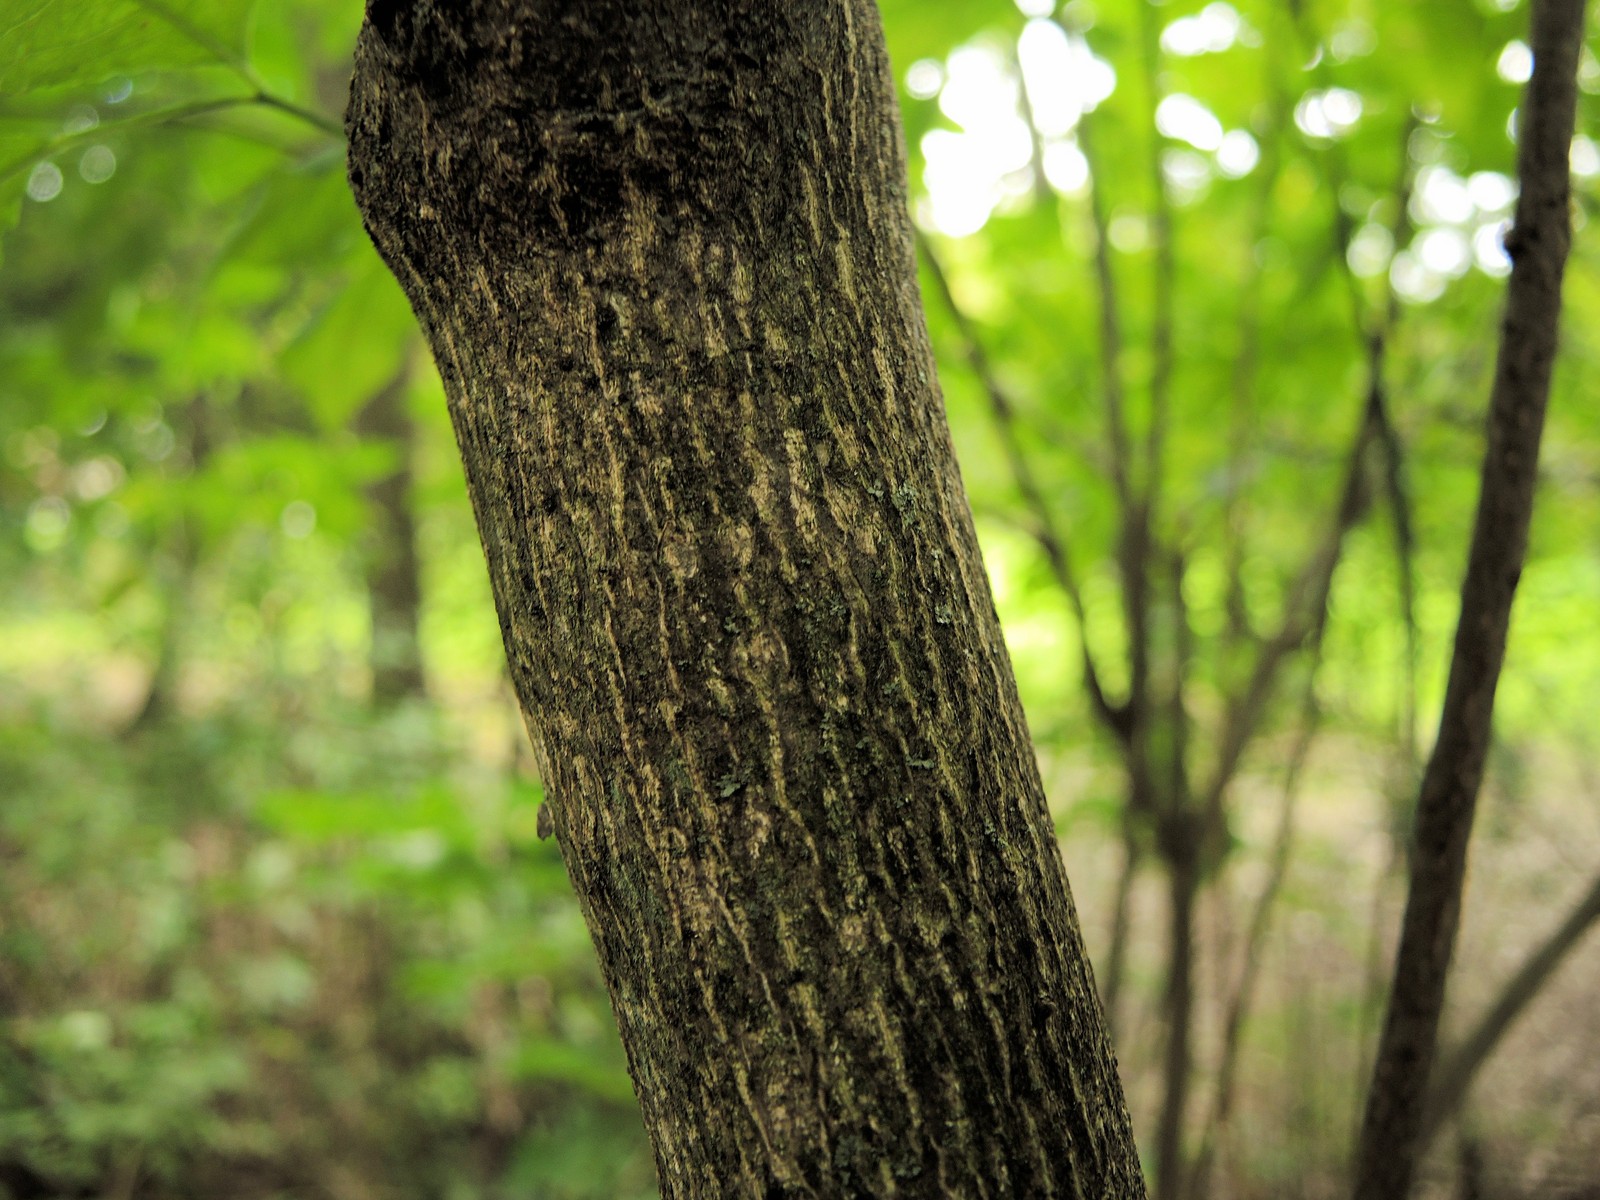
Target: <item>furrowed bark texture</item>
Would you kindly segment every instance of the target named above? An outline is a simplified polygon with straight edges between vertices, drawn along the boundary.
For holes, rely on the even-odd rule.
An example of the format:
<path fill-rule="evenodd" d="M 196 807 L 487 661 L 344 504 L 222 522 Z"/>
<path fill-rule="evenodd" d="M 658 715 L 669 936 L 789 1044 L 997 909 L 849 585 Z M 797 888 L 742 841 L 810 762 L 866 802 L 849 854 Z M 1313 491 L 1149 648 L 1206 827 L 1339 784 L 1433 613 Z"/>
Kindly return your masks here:
<path fill-rule="evenodd" d="M 1530 41 L 1535 67 L 1520 112 L 1518 175 L 1522 189 L 1506 247 L 1513 260 L 1488 418 L 1488 442 L 1440 731 L 1421 783 L 1410 849 L 1410 885 L 1389 999 L 1357 1149 L 1355 1200 L 1404 1200 L 1411 1187 L 1425 1120 L 1425 1104 L 1459 913 L 1467 850 L 1487 750 L 1495 692 L 1505 653 L 1512 603 L 1526 554 L 1542 432 L 1557 344 L 1562 281 L 1570 240 L 1570 146 L 1575 124 L 1577 62 L 1584 31 L 1584 0 L 1534 0 Z"/>
<path fill-rule="evenodd" d="M 424 323 L 446 384 L 514 679 L 547 783 L 556 834 L 598 950 L 667 1196 L 1144 1196 L 1123 1098 L 952 452 L 916 289 L 897 115 L 876 12 L 869 0 L 782 5 L 746 1 L 373 0 L 358 47 L 348 124 L 351 181 L 369 229 Z"/>

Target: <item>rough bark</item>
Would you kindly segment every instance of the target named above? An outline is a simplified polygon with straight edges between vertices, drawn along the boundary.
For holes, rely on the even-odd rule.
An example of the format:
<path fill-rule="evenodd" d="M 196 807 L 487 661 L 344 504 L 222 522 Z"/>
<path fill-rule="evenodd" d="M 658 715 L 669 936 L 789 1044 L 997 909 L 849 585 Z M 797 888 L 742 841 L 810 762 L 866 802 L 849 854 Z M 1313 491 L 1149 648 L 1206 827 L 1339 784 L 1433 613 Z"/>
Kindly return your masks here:
<path fill-rule="evenodd" d="M 1391 989 L 1357 1150 L 1355 1200 L 1405 1200 L 1415 1169 L 1440 1015 L 1458 922 L 1467 848 L 1487 750 L 1495 691 L 1504 657 L 1512 603 L 1526 552 L 1542 430 L 1557 343 L 1562 280 L 1570 239 L 1569 153 L 1575 118 L 1577 61 L 1583 38 L 1585 0 L 1536 0 L 1532 18 L 1534 69 L 1520 112 L 1518 173 L 1522 190 L 1506 245 L 1513 262 L 1488 417 L 1488 441 L 1451 666 L 1437 740 L 1421 783 L 1410 849 L 1410 885 Z"/>
<path fill-rule="evenodd" d="M 446 385 L 515 683 L 547 782 L 555 832 L 599 953 L 666 1196 L 1144 1196 L 1123 1097 L 950 444 L 916 289 L 897 114 L 876 11 L 869 0 L 779 6 L 749 1 L 373 0 L 359 43 L 348 122 L 351 181 L 369 229 L 424 324 Z"/>

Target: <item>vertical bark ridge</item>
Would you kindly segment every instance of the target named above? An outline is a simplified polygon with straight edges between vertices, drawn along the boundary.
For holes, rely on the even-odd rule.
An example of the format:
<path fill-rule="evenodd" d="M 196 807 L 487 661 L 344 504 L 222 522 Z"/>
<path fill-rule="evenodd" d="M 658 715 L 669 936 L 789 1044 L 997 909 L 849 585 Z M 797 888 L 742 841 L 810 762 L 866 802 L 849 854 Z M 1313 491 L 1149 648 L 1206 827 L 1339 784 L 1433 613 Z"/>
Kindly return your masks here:
<path fill-rule="evenodd" d="M 747 2 L 390 1 L 368 5 L 348 117 L 352 183 L 372 237 L 410 296 L 440 362 L 516 687 L 535 740 L 563 855 L 595 941 L 667 1196 L 1144 1196 L 1120 1086 L 951 446 L 916 288 L 898 117 L 876 12 L 868 0 L 777 7 Z"/>

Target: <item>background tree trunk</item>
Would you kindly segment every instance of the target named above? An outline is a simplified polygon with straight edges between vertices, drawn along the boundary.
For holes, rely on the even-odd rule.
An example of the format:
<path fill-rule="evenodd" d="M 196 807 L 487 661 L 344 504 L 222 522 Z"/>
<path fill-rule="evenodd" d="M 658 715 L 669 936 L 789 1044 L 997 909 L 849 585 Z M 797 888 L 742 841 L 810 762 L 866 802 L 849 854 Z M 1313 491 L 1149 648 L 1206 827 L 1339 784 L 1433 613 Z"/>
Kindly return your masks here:
<path fill-rule="evenodd" d="M 1482 479 L 1439 733 L 1421 782 L 1410 846 L 1410 884 L 1386 1012 L 1357 1148 L 1354 1193 L 1356 1200 L 1404 1200 L 1410 1191 L 1425 1122 L 1425 1106 L 1459 915 L 1467 850 L 1489 742 L 1496 689 L 1505 654 L 1512 604 L 1526 554 L 1546 406 L 1557 346 L 1562 282 L 1570 241 L 1570 150 L 1575 121 L 1578 59 L 1583 43 L 1585 0 L 1534 0 L 1530 39 L 1535 66 L 1518 114 L 1520 196 L 1506 246 L 1512 264 L 1490 405 Z"/>
<path fill-rule="evenodd" d="M 358 50 L 348 121 L 351 181 L 369 229 L 424 323 L 446 384 L 516 687 L 536 741 L 560 846 L 595 940 L 667 1196 L 1144 1196 L 1126 1109 L 943 417 L 915 281 L 897 111 L 876 12 L 869 0 L 788 6 L 730 0 L 618 2 L 372 0 Z"/>
<path fill-rule="evenodd" d="M 422 591 L 413 498 L 413 455 L 417 432 L 406 403 L 412 371 L 412 353 L 409 349 L 395 374 L 373 394 L 357 415 L 356 430 L 363 438 L 390 445 L 398 457 L 394 469 L 366 488 L 373 526 L 365 568 L 371 627 L 369 654 L 372 702 L 381 709 L 427 694 L 420 638 Z"/>

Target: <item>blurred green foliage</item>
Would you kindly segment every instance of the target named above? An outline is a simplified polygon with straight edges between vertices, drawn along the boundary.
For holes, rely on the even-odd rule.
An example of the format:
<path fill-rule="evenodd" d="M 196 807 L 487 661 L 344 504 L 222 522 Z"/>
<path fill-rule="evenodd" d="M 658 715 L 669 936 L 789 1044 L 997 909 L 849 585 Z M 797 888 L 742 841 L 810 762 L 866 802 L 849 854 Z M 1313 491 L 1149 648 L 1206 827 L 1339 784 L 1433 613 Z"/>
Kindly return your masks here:
<path fill-rule="evenodd" d="M 0 0 L 0 997 L 0 1196 L 635 1197 L 655 1194 L 652 1169 L 590 947 L 553 844 L 536 838 L 537 785 L 502 674 L 498 633 L 437 378 L 407 367 L 419 340 L 404 298 L 367 243 L 345 184 L 338 119 L 361 7 L 296 0 Z M 1445 676 L 1501 294 L 1493 231 L 1506 218 L 1523 3 L 1273 2 L 882 0 L 902 95 L 916 211 L 1016 412 L 1015 431 L 1082 575 L 1087 625 L 1080 629 L 1052 580 L 961 332 L 931 286 L 925 301 L 961 459 L 1076 885 L 1098 947 L 1122 796 L 1114 753 L 1089 718 L 1077 648 L 1087 635 L 1116 689 L 1127 633 L 1115 566 L 1118 515 L 1107 460 L 1091 176 L 1099 188 L 1122 329 L 1116 358 L 1136 439 L 1148 433 L 1159 317 L 1157 177 L 1171 212 L 1173 360 L 1161 528 L 1187 555 L 1183 595 L 1199 648 L 1186 662 L 1197 723 L 1214 722 L 1243 664 L 1224 636 L 1235 574 L 1253 625 L 1270 626 L 1324 525 L 1364 396 L 1363 328 L 1398 297 L 1385 371 L 1405 455 L 1415 547 L 1417 661 L 1409 659 L 1391 512 L 1380 503 L 1351 536 L 1334 587 L 1317 691 L 1333 755 L 1316 777 L 1322 817 L 1283 902 L 1291 911 L 1249 1078 L 1258 1144 L 1230 1165 L 1239 1194 L 1283 1194 L 1288 1181 L 1337 1177 L 1370 1003 L 1361 995 L 1367 900 L 1351 905 L 1352 871 L 1381 899 L 1392 834 Z M 1585 57 L 1569 314 L 1536 526 L 1500 709 L 1506 771 L 1490 835 L 1514 842 L 1569 769 L 1598 750 L 1590 698 L 1600 686 L 1600 413 L 1595 409 L 1596 249 L 1595 60 Z M 372 702 L 374 563 L 392 550 L 376 486 L 404 465 L 420 566 L 417 612 L 427 693 Z M 1260 867 L 1274 785 L 1296 709 L 1286 688 L 1246 769 L 1235 839 L 1244 872 Z M 1135 946 L 1130 977 L 1139 997 L 1121 1047 L 1138 1117 L 1150 1113 L 1159 968 Z M 1563 1142 L 1525 1108 L 1504 1118 L 1514 1145 Z M 373 434 L 371 407 L 395 380 L 402 423 Z M 1600 836 L 1577 817 L 1553 838 L 1593 848 Z M 1075 109 L 1096 80 L 1115 83 L 1086 117 Z M 1209 945 L 1221 979 L 1233 942 Z M 1153 908 L 1135 938 L 1159 943 Z"/>

